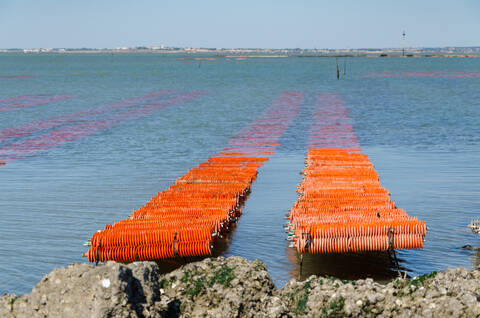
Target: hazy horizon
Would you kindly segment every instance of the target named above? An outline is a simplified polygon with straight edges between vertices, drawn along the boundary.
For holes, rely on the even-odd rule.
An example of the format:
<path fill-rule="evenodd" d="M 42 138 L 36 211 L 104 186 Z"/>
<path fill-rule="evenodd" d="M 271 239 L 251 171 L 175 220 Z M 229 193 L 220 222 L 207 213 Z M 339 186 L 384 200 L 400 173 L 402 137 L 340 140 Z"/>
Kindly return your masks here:
<path fill-rule="evenodd" d="M 468 47 L 480 45 L 480 34 L 472 31 L 480 29 L 480 1 L 466 0 L 454 2 L 425 0 L 420 2 L 411 0 L 396 2 L 364 1 L 321 2 L 310 0 L 295 2 L 284 0 L 267 0 L 260 2 L 249 0 L 239 3 L 231 3 L 218 0 L 212 0 L 205 4 L 191 0 L 163 1 L 146 0 L 136 4 L 126 0 L 117 0 L 70 2 L 55 0 L 44 2 L 29 0 L 2 0 L 0 6 L 0 47 L 4 49 L 13 48 L 105 48 L 151 46 L 221 48 L 311 48 L 349 49 L 358 48 L 402 48 L 402 31 L 406 31 L 405 47 Z"/>

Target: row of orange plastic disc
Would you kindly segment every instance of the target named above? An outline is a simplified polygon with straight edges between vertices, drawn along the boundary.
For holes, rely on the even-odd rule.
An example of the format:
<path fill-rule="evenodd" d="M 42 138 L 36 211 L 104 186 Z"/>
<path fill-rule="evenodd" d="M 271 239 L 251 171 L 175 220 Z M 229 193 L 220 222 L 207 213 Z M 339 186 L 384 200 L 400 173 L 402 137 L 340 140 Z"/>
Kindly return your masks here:
<path fill-rule="evenodd" d="M 230 140 L 227 148 L 178 179 L 166 190 L 157 194 L 142 207 L 132 213 L 130 218 L 115 223 L 94 234 L 89 242 L 90 250 L 84 254 L 91 262 L 113 260 L 123 262 L 142 260 L 155 260 L 167 258 L 210 255 L 215 242 L 226 233 L 240 215 L 242 203 L 250 191 L 252 183 L 256 178 L 258 170 L 279 145 L 278 140 L 299 112 L 302 95 L 294 92 L 284 92 L 265 113 Z"/>
<path fill-rule="evenodd" d="M 378 175 L 368 157 L 362 153 L 347 110 L 338 95 L 322 94 L 317 97 L 318 107 L 311 130 L 310 148 L 306 160 L 306 167 L 303 173 L 304 179 L 298 188 L 299 198 L 290 212 L 287 230 L 292 237 L 297 251 L 301 253 L 338 253 L 398 249 L 422 248 L 426 229 L 425 223 L 409 215 L 403 210 L 396 208 L 395 202 L 391 201 L 388 191 L 381 186 Z"/>

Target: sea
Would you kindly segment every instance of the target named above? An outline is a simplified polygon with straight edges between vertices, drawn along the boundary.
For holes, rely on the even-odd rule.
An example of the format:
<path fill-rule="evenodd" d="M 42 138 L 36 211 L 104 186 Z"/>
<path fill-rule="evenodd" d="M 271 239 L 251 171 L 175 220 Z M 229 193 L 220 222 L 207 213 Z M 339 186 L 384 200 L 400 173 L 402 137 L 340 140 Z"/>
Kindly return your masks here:
<path fill-rule="evenodd" d="M 0 163 L 0 207 L 0 293 L 26 294 L 51 270 L 77 262 L 89 262 L 83 255 L 89 248 L 84 245 L 96 230 L 125 218 L 188 171 L 224 148 L 232 137 L 259 117 L 285 92 L 298 92 L 302 95 L 301 109 L 282 137 L 275 153 L 261 169 L 236 225 L 215 249 L 214 256 L 239 256 L 264 262 L 276 286 L 280 288 L 291 278 L 302 279 L 311 275 L 327 275 L 346 279 L 371 278 L 384 282 L 402 273 L 411 277 L 456 266 L 472 268 L 480 264 L 480 238 L 466 227 L 472 220 L 480 217 L 480 58 L 449 58 L 279 57 L 160 54 L 14 54 L 0 54 Z M 297 199 L 296 187 L 301 182 L 316 99 L 319 94 L 336 94 L 347 109 L 363 152 L 368 155 L 396 206 L 426 222 L 428 229 L 423 249 L 397 251 L 398 265 L 384 253 L 305 255 L 302 262 L 287 238 L 284 228 L 286 215 Z M 159 261 L 165 272 L 194 259 Z"/>

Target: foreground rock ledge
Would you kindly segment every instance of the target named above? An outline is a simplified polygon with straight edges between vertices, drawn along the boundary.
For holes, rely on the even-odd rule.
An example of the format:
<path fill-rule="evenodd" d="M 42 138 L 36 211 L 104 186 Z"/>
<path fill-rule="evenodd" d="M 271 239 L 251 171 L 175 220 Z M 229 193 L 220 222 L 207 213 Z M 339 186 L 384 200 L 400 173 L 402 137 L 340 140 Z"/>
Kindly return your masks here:
<path fill-rule="evenodd" d="M 353 281 L 343 281 L 333 278 L 311 277 L 302 283 L 291 279 L 280 291 L 276 289 L 263 263 L 256 261 L 248 261 L 239 257 L 224 258 L 220 257 L 186 265 L 168 274 L 161 275 L 155 262 L 140 262 L 127 265 L 109 262 L 104 265 L 74 264 L 64 268 L 56 269 L 42 279 L 28 295 L 20 296 L 5 294 L 0 299 L 0 317 L 195 317 L 369 317 L 373 316 L 386 317 L 480 317 L 480 270 L 452 269 L 419 277 L 413 280 L 397 279 L 383 286 L 370 279 Z"/>

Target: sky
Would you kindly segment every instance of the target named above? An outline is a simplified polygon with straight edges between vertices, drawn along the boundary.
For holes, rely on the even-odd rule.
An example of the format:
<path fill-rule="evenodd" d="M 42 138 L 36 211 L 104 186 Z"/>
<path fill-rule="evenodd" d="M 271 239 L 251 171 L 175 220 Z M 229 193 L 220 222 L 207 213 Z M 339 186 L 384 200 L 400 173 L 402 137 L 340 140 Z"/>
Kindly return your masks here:
<path fill-rule="evenodd" d="M 337 0 L 333 1 L 315 0 L 162 0 L 0 0 L 0 48 L 112 48 L 126 46 L 160 46 L 227 48 L 385 48 L 402 47 L 402 31 L 406 31 L 406 47 L 480 46 L 480 0 L 404 0 L 400 1 L 386 0 Z"/>

